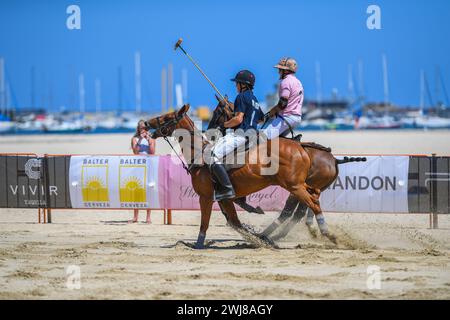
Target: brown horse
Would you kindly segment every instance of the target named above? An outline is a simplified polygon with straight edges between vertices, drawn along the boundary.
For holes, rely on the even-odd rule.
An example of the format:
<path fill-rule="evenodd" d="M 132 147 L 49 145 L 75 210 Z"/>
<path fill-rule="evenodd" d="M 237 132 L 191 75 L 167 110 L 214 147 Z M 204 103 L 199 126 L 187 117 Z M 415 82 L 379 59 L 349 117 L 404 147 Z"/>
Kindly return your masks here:
<path fill-rule="evenodd" d="M 365 161 L 365 158 L 353 158 L 345 160 L 337 160 L 331 153 L 331 149 L 314 143 L 301 143 L 311 160 L 311 166 L 307 178 L 306 183 L 315 189 L 318 196 L 330 186 L 336 179 L 339 173 L 338 164 L 354 162 Z M 268 236 L 278 231 L 276 235 L 271 237 L 272 240 L 277 240 L 285 236 L 305 215 L 308 210 L 308 207 L 300 203 L 295 195 L 291 194 L 287 200 L 285 206 L 277 219 L 262 232 L 262 235 Z M 216 96 L 219 103 L 213 113 L 208 129 L 222 128 L 223 123 L 234 117 L 234 105 L 227 100 L 222 101 Z M 260 208 L 256 209 L 247 204 L 244 198 L 234 202 L 242 208 L 250 212 L 260 211 Z M 308 217 L 306 223 L 310 232 L 315 236 L 315 232 L 312 227 L 314 215 L 309 211 Z M 334 242 L 336 240 L 333 236 L 322 229 L 321 231 Z M 285 221 L 291 217 L 291 221 L 280 230 L 278 230 Z M 283 137 L 290 133 L 289 130 L 281 135 Z"/>
<path fill-rule="evenodd" d="M 309 153 L 297 142 L 286 139 L 278 139 L 279 152 L 272 154 L 271 149 L 275 140 L 251 149 L 246 155 L 245 165 L 230 172 L 230 177 L 236 192 L 236 197 L 240 198 L 259 191 L 271 185 L 278 185 L 287 190 L 302 204 L 310 208 L 314 213 L 322 233 L 328 234 L 328 229 L 324 220 L 319 202 L 320 186 L 319 175 L 309 174 L 311 166 L 311 159 Z M 208 144 L 203 139 L 203 133 L 197 129 L 187 114 L 190 105 L 185 105 L 179 111 L 171 112 L 147 121 L 146 126 L 150 129 L 154 129 L 153 138 L 171 136 L 176 129 L 186 129 L 190 134 L 190 139 L 180 141 L 184 150 L 190 149 L 191 156 L 196 154 L 195 146 Z M 206 166 L 190 168 L 193 188 L 199 196 L 201 211 L 201 225 L 196 248 L 203 248 L 207 229 L 209 225 L 213 202 L 213 186 L 210 173 Z M 220 201 L 220 206 L 227 216 L 228 223 L 241 233 L 245 232 L 237 216 L 233 203 L 229 201 Z M 270 158 L 271 162 L 277 162 L 279 167 L 277 172 L 271 176 L 262 174 L 263 169 L 267 166 L 259 156 L 261 148 L 266 148 L 265 152 Z M 306 182 L 307 179 L 317 184 L 319 188 L 313 187 Z M 334 173 L 337 161 L 335 158 L 333 168 L 324 166 Z M 190 164 L 194 163 L 194 158 L 186 159 Z M 249 163 L 249 159 L 257 159 L 256 163 Z"/>

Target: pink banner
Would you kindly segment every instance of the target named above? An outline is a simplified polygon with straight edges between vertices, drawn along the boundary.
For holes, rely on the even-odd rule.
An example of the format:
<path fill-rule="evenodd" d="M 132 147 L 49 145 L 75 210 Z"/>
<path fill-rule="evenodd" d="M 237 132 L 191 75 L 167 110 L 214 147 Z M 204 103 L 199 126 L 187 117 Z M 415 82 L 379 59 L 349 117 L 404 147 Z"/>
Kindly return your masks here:
<path fill-rule="evenodd" d="M 199 197 L 195 192 L 192 186 L 191 178 L 182 166 L 181 162 L 177 157 L 165 156 L 161 156 L 159 162 L 159 198 L 160 204 L 164 204 L 164 208 L 183 210 L 200 210 Z M 271 186 L 257 193 L 247 196 L 247 202 L 254 207 L 259 206 L 266 211 L 279 211 L 283 208 L 288 195 L 287 191 L 277 186 Z M 213 209 L 220 210 L 216 202 Z M 236 209 L 241 210 L 237 205 Z"/>

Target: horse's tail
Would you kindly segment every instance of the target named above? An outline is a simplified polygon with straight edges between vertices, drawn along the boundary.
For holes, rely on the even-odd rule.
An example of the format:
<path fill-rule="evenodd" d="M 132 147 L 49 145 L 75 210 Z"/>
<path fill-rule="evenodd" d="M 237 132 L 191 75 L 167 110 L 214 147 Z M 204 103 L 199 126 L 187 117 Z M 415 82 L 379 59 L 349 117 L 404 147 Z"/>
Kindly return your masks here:
<path fill-rule="evenodd" d="M 355 162 L 366 162 L 367 160 L 367 158 L 365 157 L 344 157 L 344 159 L 340 160 L 341 159 L 336 159 L 336 164 L 339 165 Z"/>

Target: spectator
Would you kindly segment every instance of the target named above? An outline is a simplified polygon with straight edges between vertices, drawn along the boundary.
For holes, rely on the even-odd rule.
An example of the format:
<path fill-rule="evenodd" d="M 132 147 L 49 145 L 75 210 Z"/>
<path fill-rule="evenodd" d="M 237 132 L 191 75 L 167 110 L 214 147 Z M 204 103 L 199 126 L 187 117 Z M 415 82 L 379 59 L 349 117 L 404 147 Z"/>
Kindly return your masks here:
<path fill-rule="evenodd" d="M 144 120 L 140 120 L 137 125 L 136 132 L 132 138 L 131 142 L 131 146 L 134 154 L 151 155 L 155 153 L 155 139 L 152 139 L 148 131 L 145 127 Z M 137 223 L 138 221 L 139 210 L 134 208 L 134 216 L 133 220 L 129 221 L 129 223 Z M 146 222 L 147 224 L 151 224 L 151 209 L 146 209 L 147 213 Z"/>

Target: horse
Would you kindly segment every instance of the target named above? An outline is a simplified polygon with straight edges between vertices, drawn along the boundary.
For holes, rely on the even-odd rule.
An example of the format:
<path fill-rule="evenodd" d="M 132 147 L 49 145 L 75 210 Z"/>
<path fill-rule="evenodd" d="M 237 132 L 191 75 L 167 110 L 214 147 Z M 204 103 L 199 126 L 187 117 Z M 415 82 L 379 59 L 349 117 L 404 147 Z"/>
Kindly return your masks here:
<path fill-rule="evenodd" d="M 245 156 L 245 165 L 230 172 L 230 178 L 233 184 L 237 198 L 241 198 L 272 185 L 278 185 L 290 192 L 299 202 L 313 211 L 322 234 L 329 234 L 327 225 L 323 217 L 318 196 L 319 189 L 311 187 L 306 181 L 314 182 L 318 180 L 318 176 L 308 175 L 311 167 L 311 157 L 299 143 L 288 139 L 281 138 L 270 141 L 265 144 L 260 144 L 248 151 Z M 153 130 L 152 137 L 156 139 L 162 137 L 166 139 L 173 134 L 176 129 L 185 129 L 190 135 L 190 139 L 181 139 L 182 149 L 191 151 L 192 158 L 187 161 L 191 164 L 195 162 L 193 157 L 197 154 L 195 148 L 200 145 L 204 148 L 209 142 L 205 141 L 203 133 L 195 127 L 194 123 L 187 114 L 190 106 L 185 104 L 180 110 L 172 112 L 147 120 L 145 124 L 148 130 Z M 207 230 L 209 225 L 213 202 L 214 189 L 210 173 L 206 166 L 195 167 L 191 166 L 189 170 L 194 190 L 199 196 L 201 212 L 201 226 L 195 248 L 199 249 L 203 248 Z M 230 225 L 242 234 L 249 235 L 248 231 L 242 225 L 238 218 L 233 202 L 225 200 L 218 203 L 225 214 Z M 279 163 L 277 173 L 270 175 L 262 174 L 263 169 L 267 167 L 258 156 L 262 147 L 270 157 L 270 161 Z M 272 145 L 278 142 L 279 152 L 272 154 Z M 250 163 L 248 159 L 257 159 L 256 163 Z M 334 159 L 335 166 L 338 160 Z"/>
<path fill-rule="evenodd" d="M 366 161 L 366 158 L 349 158 L 342 160 L 335 159 L 331 152 L 331 149 L 315 143 L 307 142 L 300 142 L 301 136 L 291 137 L 301 144 L 311 159 L 311 167 L 308 173 L 307 184 L 315 188 L 318 196 L 330 186 L 336 179 L 339 174 L 339 165 L 345 163 Z M 313 219 L 314 215 L 308 207 L 298 201 L 295 195 L 290 194 L 278 218 L 260 234 L 268 237 L 272 234 L 276 234 L 270 238 L 275 241 L 284 238 L 295 225 L 307 214 L 306 224 L 311 234 L 316 237 L 316 232 L 313 227 Z M 209 124 L 208 129 L 219 129 L 224 135 L 223 124 L 234 116 L 234 105 L 227 100 L 229 99 L 221 100 L 216 96 L 219 103 L 214 110 Z M 245 202 L 245 198 L 241 198 L 236 204 L 245 210 L 251 213 L 257 212 L 261 213 L 261 208 L 254 208 Z M 336 242 L 336 238 L 331 234 L 325 231 L 324 235 L 334 242 Z M 280 137 L 288 139 L 286 136 L 290 133 L 289 130 L 280 135 Z M 288 218 L 292 219 L 280 230 L 278 230 Z M 277 235 L 274 231 L 278 231 Z"/>

